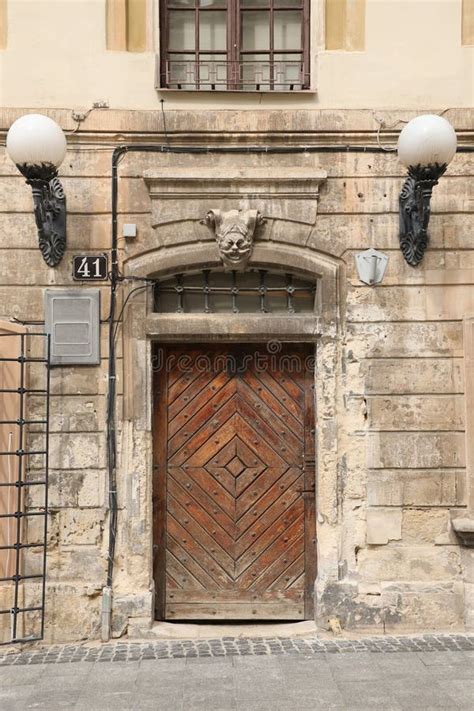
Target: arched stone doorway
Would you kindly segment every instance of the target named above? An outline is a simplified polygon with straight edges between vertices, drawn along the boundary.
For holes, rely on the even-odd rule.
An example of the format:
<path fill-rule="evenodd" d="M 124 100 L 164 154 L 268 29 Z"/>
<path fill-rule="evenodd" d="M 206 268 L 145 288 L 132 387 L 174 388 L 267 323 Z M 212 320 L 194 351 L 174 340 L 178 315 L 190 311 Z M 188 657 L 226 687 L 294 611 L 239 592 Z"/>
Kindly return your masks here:
<path fill-rule="evenodd" d="M 287 244 L 256 241 L 249 269 L 290 274 L 317 285 L 313 311 L 296 314 L 274 313 L 155 313 L 151 289 L 145 289 L 132 300 L 125 324 L 124 358 L 126 375 L 124 385 L 124 428 L 136 452 L 137 442 L 141 442 L 141 479 L 146 493 L 146 533 L 154 543 L 149 562 L 149 579 L 157 594 L 156 604 L 159 616 L 174 619 L 216 619 L 215 607 L 200 614 L 199 603 L 181 615 L 171 605 L 167 614 L 163 592 L 167 587 L 156 583 L 158 577 L 166 573 L 166 496 L 153 485 L 153 467 L 157 465 L 156 452 L 168 442 L 166 435 L 160 438 L 156 426 L 156 418 L 167 418 L 163 408 L 158 415 L 159 401 L 154 402 L 153 375 L 157 344 L 164 349 L 200 347 L 204 352 L 212 342 L 226 347 L 244 344 L 251 349 L 259 344 L 280 343 L 284 349 L 306 348 L 315 355 L 315 409 L 318 413 L 319 427 L 308 425 L 315 453 L 314 469 L 317 473 L 318 481 L 309 509 L 315 529 L 317 520 L 335 523 L 336 499 L 336 470 L 337 430 L 335 426 L 336 390 L 339 369 L 338 346 L 340 327 L 339 261 L 308 248 Z M 168 247 L 137 256 L 126 263 L 126 274 L 163 280 L 177 273 L 222 269 L 215 243 Z M 317 578 L 311 580 L 311 597 L 314 590 L 337 571 L 337 527 L 331 526 L 318 535 L 318 552 L 323 544 L 325 550 L 320 559 Z M 305 619 L 314 615 L 312 601 L 304 607 L 294 608 L 275 607 L 276 614 L 269 613 L 266 619 Z M 254 604 L 243 617 L 257 619 L 265 618 L 262 606 Z M 225 608 L 217 618 L 239 619 L 234 606 Z M 287 223 L 288 240 L 299 226 Z M 295 485 L 306 498 L 309 494 L 301 482 Z M 261 590 L 253 602 L 261 602 L 266 597 Z M 335 555 L 327 556 L 331 548 Z"/>

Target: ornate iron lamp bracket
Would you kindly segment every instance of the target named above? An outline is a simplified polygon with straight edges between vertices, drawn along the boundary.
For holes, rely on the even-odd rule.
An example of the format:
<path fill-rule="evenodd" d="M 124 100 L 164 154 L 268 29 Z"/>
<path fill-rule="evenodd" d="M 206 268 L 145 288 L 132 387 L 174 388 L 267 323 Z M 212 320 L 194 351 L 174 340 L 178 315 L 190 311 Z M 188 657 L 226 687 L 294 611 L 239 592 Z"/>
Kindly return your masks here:
<path fill-rule="evenodd" d="M 447 169 L 447 164 L 434 163 L 427 166 L 409 166 L 407 177 L 400 194 L 399 203 L 400 227 L 399 231 L 400 247 L 406 262 L 411 266 L 417 266 L 421 261 L 428 244 L 429 238 L 427 231 L 430 217 L 430 202 L 433 188 Z"/>
<path fill-rule="evenodd" d="M 17 167 L 26 179 L 26 183 L 31 186 L 33 195 L 35 219 L 38 233 L 39 247 L 45 262 L 51 267 L 57 266 L 63 257 L 66 247 L 66 199 L 62 185 L 57 175 L 57 168 L 51 164 L 32 165 L 26 164 L 17 164 Z"/>

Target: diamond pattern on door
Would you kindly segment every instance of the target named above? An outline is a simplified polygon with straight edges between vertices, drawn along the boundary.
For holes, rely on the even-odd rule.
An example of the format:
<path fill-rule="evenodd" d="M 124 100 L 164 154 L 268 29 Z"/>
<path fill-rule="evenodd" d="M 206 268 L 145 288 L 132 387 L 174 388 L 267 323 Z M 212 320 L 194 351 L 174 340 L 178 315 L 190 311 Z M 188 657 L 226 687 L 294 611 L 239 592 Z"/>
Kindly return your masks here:
<path fill-rule="evenodd" d="M 154 505 L 155 511 L 155 578 L 157 593 L 157 616 L 166 619 L 303 619 L 312 617 L 312 591 L 315 573 L 314 468 L 314 406 L 313 373 L 308 365 L 308 350 L 302 346 L 291 346 L 276 356 L 267 355 L 264 347 L 201 347 L 168 349 L 166 361 L 176 365 L 161 372 L 156 380 Z M 228 356 L 241 360 L 246 367 L 227 369 L 223 364 Z M 187 368 L 178 367 L 185 361 Z"/>

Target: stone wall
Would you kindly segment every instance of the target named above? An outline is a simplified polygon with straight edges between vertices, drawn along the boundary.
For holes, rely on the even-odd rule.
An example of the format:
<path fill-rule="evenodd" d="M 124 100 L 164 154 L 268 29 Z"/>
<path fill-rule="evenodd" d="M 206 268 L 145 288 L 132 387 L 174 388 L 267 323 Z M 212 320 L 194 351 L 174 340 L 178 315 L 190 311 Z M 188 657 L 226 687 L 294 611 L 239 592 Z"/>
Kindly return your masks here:
<path fill-rule="evenodd" d="M 343 627 L 389 632 L 413 629 L 449 630 L 464 627 L 465 585 L 469 583 L 469 560 L 451 529 L 452 511 L 463 512 L 467 502 L 463 344 L 463 319 L 473 315 L 474 251 L 471 247 L 474 157 L 459 153 L 433 193 L 430 243 L 420 268 L 406 266 L 398 247 L 398 195 L 404 175 L 395 153 L 349 154 L 344 152 L 297 155 L 204 155 L 129 154 L 119 167 L 119 236 L 123 222 L 136 222 L 139 234 L 135 241 L 119 240 L 121 270 L 144 276 L 181 260 L 218 259 L 211 234 L 199 224 L 199 216 L 216 203 L 179 201 L 171 208 L 150 197 L 150 179 L 167 171 L 196 174 L 211 167 L 225 179 L 252 169 L 274 174 L 292 169 L 328 173 L 319 188 L 318 208 L 300 218 L 285 213 L 276 191 L 267 208 L 274 213 L 257 244 L 254 259 L 282 254 L 301 264 L 323 265 L 337 320 L 330 328 L 315 328 L 317 347 L 318 548 L 317 621 L 324 628 L 330 618 L 339 618 Z M 102 325 L 101 366 L 57 367 L 51 372 L 51 474 L 46 628 L 48 641 L 97 637 L 99 633 L 101 591 L 106 579 L 108 521 L 105 460 L 106 326 Z M 43 289 L 71 285 L 71 256 L 110 249 L 110 166 L 112 145 L 131 140 L 164 142 L 154 113 L 110 112 L 96 115 L 88 132 L 70 135 L 68 156 L 60 170 L 68 205 L 68 251 L 59 268 L 48 269 L 37 248 L 30 190 L 3 152 L 0 157 L 0 318 L 43 321 Z M 119 515 L 114 587 L 113 634 L 144 629 L 152 619 L 151 401 L 147 297 L 140 293 L 129 301 L 118 349 Z M 195 116 L 179 111 L 169 117 L 170 140 L 182 145 L 346 143 L 375 144 L 375 123 L 370 112 L 224 112 Z M 362 285 L 357 278 L 353 255 L 371 246 L 384 251 L 390 259 L 383 285 L 373 288 Z M 464 142 L 471 138 L 472 110 L 456 110 L 447 114 Z M 18 112 L 4 111 L 0 116 L 2 130 L 7 129 Z M 102 320 L 108 316 L 108 289 L 102 287 Z M 50 112 L 64 126 L 69 119 L 68 112 Z M 30 571 L 38 564 L 33 553 L 26 562 Z M 41 534 L 30 524 L 30 540 Z M 129 287 L 120 287 L 119 303 Z M 388 122 L 403 116 L 393 111 Z"/>

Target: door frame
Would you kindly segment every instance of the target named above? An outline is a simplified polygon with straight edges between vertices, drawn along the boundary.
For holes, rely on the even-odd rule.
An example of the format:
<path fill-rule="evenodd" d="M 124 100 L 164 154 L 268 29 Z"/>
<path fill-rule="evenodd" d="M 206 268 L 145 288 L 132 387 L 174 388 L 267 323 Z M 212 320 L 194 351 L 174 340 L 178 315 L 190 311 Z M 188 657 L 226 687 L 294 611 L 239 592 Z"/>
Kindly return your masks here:
<path fill-rule="evenodd" d="M 167 399 L 166 395 L 167 381 L 167 369 L 162 367 L 153 373 L 152 392 L 152 460 L 153 464 L 152 491 L 153 577 L 155 585 L 155 620 L 165 620 L 166 592 L 166 545 L 167 481 Z M 309 371 L 305 370 L 304 383 L 313 394 L 309 406 L 306 399 L 303 414 L 305 443 L 303 451 L 307 451 L 307 437 L 313 437 L 313 446 L 309 449 L 314 452 L 313 459 L 304 464 L 303 478 L 304 514 L 304 620 L 314 619 L 314 599 L 317 570 L 317 539 L 316 506 L 317 469 L 316 442 L 317 421 L 315 388 L 316 378 L 316 367 Z M 179 347 L 200 348 L 210 344 L 201 338 L 197 342 L 183 341 L 166 342 L 162 344 L 155 340 L 152 344 L 152 358 L 157 348 Z M 233 347 L 252 345 L 257 347 L 261 340 L 249 338 L 246 342 L 219 338 L 218 343 L 214 340 L 212 344 L 217 346 L 226 345 Z M 316 343 L 312 341 L 288 340 L 285 345 L 307 345 L 309 354 L 316 360 Z"/>
<path fill-rule="evenodd" d="M 123 336 L 123 400 L 122 421 L 124 444 L 118 463 L 117 477 L 123 488 L 129 534 L 122 540 L 121 549 L 124 560 L 141 560 L 140 567 L 133 566 L 133 588 L 128 584 L 121 589 L 131 617 L 139 615 L 151 625 L 154 621 L 153 534 L 153 503 L 152 380 L 153 368 L 152 345 L 156 342 L 163 344 L 257 341 L 305 342 L 317 345 L 315 370 L 318 375 L 318 385 L 315 394 L 318 428 L 315 432 L 317 480 L 316 488 L 318 572 L 314 587 L 315 621 L 326 630 L 329 601 L 341 600 L 341 605 L 347 596 L 347 586 L 341 579 L 341 568 L 345 563 L 346 555 L 341 547 L 343 528 L 342 503 L 339 493 L 340 462 L 344 452 L 344 432 L 339 425 L 338 413 L 343 406 L 344 374 L 342 364 L 346 326 L 345 264 L 340 258 L 310 246 L 301 246 L 300 235 L 301 225 L 284 220 L 286 242 L 262 241 L 255 244 L 251 267 L 284 270 L 317 279 L 317 301 L 314 315 L 301 318 L 283 318 L 273 315 L 233 314 L 231 319 L 224 315 L 210 314 L 154 314 L 151 290 L 140 290 L 129 299 L 124 315 Z M 123 265 L 124 275 L 131 280 L 125 283 L 125 299 L 134 287 L 133 279 L 146 277 L 159 278 L 188 269 L 221 268 L 222 264 L 213 242 L 193 242 L 184 245 L 167 243 L 158 245 L 150 251 L 137 250 Z"/>

